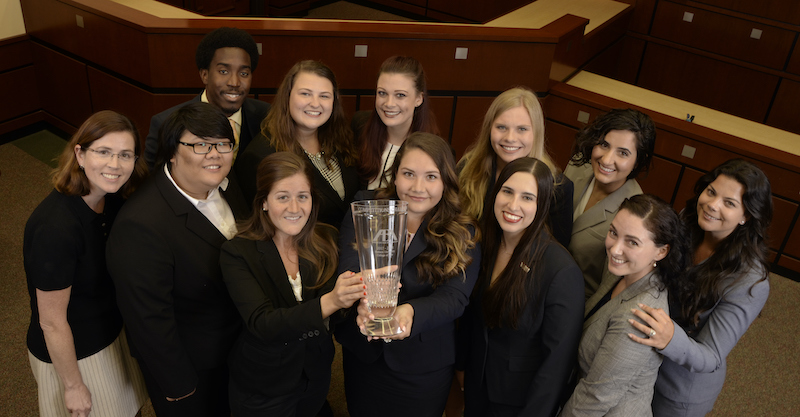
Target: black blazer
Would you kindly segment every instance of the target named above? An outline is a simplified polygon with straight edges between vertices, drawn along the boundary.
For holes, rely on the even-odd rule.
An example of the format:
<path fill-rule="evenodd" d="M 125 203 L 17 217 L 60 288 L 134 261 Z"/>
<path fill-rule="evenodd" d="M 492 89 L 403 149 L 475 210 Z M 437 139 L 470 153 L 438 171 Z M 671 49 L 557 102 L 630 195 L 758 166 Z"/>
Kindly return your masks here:
<path fill-rule="evenodd" d="M 196 209 L 172 184 L 161 169 L 127 201 L 118 215 L 109 237 L 106 250 L 108 268 L 116 288 L 118 304 L 126 326 L 133 355 L 147 366 L 167 397 L 178 397 L 190 393 L 197 384 L 196 370 L 211 369 L 224 365 L 231 346 L 238 335 L 241 321 L 224 284 L 219 264 L 220 248 L 226 239 L 205 216 Z M 243 202 L 228 200 L 234 216 L 240 216 L 245 209 Z"/>
<path fill-rule="evenodd" d="M 321 314 L 320 297 L 331 290 L 335 283 L 335 277 L 330 279 L 323 288 L 311 289 L 316 280 L 317 268 L 306 259 L 300 259 L 300 272 L 303 285 L 303 302 L 297 303 L 278 251 L 273 241 L 255 241 L 237 237 L 223 244 L 220 259 L 224 280 L 245 325 L 245 329 L 231 352 L 229 362 L 231 380 L 238 388 L 270 397 L 286 394 L 296 388 L 303 373 L 310 379 L 330 379 L 334 350 L 332 339 Z"/>
<path fill-rule="evenodd" d="M 241 155 L 251 142 L 260 132 L 260 125 L 262 121 L 266 116 L 270 108 L 270 104 L 260 100 L 252 99 L 247 97 L 242 106 L 242 128 L 240 133 L 238 154 Z M 155 169 L 155 160 L 159 144 L 158 139 L 159 131 L 165 120 L 176 110 L 187 104 L 201 101 L 201 93 L 191 100 L 172 107 L 155 115 L 151 119 L 150 128 L 145 143 L 145 150 L 144 155 L 147 165 L 151 172 Z"/>
<path fill-rule="evenodd" d="M 541 270 L 531 269 L 542 286 L 543 302 L 537 303 L 529 301 L 517 324 L 517 329 L 505 328 L 486 329 L 483 313 L 482 297 L 489 279 L 484 279 L 473 295 L 471 303 L 460 323 L 459 348 L 465 350 L 465 411 L 467 416 L 481 416 L 487 414 L 483 402 L 487 397 L 490 402 L 523 408 L 520 416 L 555 416 L 559 405 L 570 394 L 568 380 L 576 364 L 577 351 L 583 326 L 583 275 L 565 248 L 549 238 L 542 260 Z"/>
<path fill-rule="evenodd" d="M 334 226 L 339 229 L 343 217 L 349 209 L 349 205 L 353 200 L 359 188 L 359 182 L 357 168 L 353 166 L 345 166 L 340 159 L 337 159 L 340 165 L 345 191 L 345 197 L 343 201 L 330 184 L 317 169 L 313 169 L 313 186 L 316 192 L 316 198 L 320 199 L 318 221 Z M 245 199 L 252 204 L 257 190 L 257 169 L 262 160 L 277 150 L 271 146 L 268 138 L 259 133 L 244 153 L 240 153 L 234 168 Z"/>
<path fill-rule="evenodd" d="M 427 373 L 455 364 L 455 322 L 462 314 L 469 301 L 470 294 L 477 279 L 481 259 L 479 243 L 469 253 L 473 260 L 466 270 L 466 277 L 456 276 L 443 285 L 434 288 L 430 283 L 420 282 L 415 262 L 417 257 L 428 247 L 423 231 L 427 226 L 427 220 L 420 227 L 404 255 L 401 277 L 402 286 L 398 298 L 398 304 L 409 303 L 415 308 L 411 334 L 406 339 L 389 343 L 368 342 L 354 323 L 355 319 L 354 311 L 336 330 L 335 335 L 338 342 L 365 363 L 372 363 L 382 355 L 389 368 L 395 371 L 407 373 Z M 339 273 L 346 271 L 360 272 L 357 253 L 354 247 L 355 237 L 352 217 L 349 212 L 342 224 L 339 241 L 340 255 Z M 372 192 L 361 192 L 355 198 L 370 196 Z"/>

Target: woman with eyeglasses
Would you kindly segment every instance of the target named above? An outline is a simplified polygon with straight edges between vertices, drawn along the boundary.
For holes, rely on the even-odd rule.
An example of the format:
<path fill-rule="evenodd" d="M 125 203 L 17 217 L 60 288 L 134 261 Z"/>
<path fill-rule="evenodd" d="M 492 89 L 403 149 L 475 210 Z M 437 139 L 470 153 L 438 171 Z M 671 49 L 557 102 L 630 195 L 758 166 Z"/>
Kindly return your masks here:
<path fill-rule="evenodd" d="M 101 111 L 89 117 L 73 136 L 61 155 L 52 177 L 54 189 L 32 213 L 25 227 L 23 254 L 31 305 L 31 319 L 27 336 L 30 364 L 38 386 L 40 416 L 85 416 L 89 415 L 134 416 L 146 400 L 146 394 L 138 367 L 130 355 L 122 327 L 122 318 L 116 304 L 113 285 L 106 269 L 105 255 L 106 237 L 125 197 L 132 193 L 147 174 L 136 128 L 126 116 L 110 111 Z"/>
<path fill-rule="evenodd" d="M 320 206 L 319 221 L 338 228 L 359 186 L 355 154 L 352 144 L 352 133 L 348 125 L 340 100 L 338 86 L 334 73 L 329 67 L 319 61 L 305 60 L 297 63 L 288 71 L 279 87 L 269 113 L 262 123 L 262 134 L 254 139 L 243 154 L 238 158 L 234 168 L 248 204 L 252 202 L 257 192 L 256 180 L 259 163 L 268 155 L 282 151 L 292 152 L 309 160 L 315 169 L 313 180 Z"/>

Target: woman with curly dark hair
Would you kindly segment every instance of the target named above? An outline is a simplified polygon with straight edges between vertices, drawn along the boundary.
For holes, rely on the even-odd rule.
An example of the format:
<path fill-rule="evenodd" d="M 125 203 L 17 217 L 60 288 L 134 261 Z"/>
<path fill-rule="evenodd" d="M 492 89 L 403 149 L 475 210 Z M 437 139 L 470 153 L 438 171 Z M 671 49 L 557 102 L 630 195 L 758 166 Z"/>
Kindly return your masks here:
<path fill-rule="evenodd" d="M 297 63 L 288 71 L 281 84 L 267 116 L 262 123 L 262 131 L 238 158 L 234 167 L 246 200 L 252 202 L 257 190 L 256 184 L 257 170 L 260 163 L 267 155 L 282 151 L 288 151 L 308 159 L 315 168 L 313 179 L 321 209 L 319 221 L 338 227 L 342 218 L 359 187 L 355 153 L 353 149 L 352 134 L 342 108 L 338 86 L 334 73 L 329 67 L 319 61 L 305 60 Z"/>
<path fill-rule="evenodd" d="M 607 415 L 637 417 L 650 415 L 654 386 L 662 360 L 661 355 L 653 349 L 636 343 L 629 339 L 630 325 L 635 317 L 631 310 L 645 303 L 668 310 L 668 294 L 686 287 L 685 267 L 689 264 L 689 250 L 685 230 L 678 215 L 669 205 L 652 195 L 644 194 L 625 199 L 612 221 L 605 240 L 608 271 L 604 276 L 598 291 L 587 302 L 583 332 L 578 352 L 579 370 L 579 382 L 560 416 Z M 641 336 L 653 334 L 646 330 Z"/>
<path fill-rule="evenodd" d="M 725 380 L 727 356 L 765 305 L 769 292 L 766 234 L 773 212 L 770 182 L 756 165 L 737 158 L 724 163 L 702 177 L 695 185 L 695 197 L 689 200 L 682 214 L 682 220 L 690 231 L 693 265 L 686 272 L 693 286 L 670 292 L 670 311 L 646 306 L 636 313 L 646 324 L 634 323 L 634 327 L 651 337 L 643 338 L 631 335 L 632 340 L 657 348 L 665 358 L 659 374 L 653 405 L 654 416 L 702 416 L 711 411 Z"/>
<path fill-rule="evenodd" d="M 461 213 L 454 158 L 448 144 L 443 139 L 431 134 L 416 132 L 409 136 L 400 150 L 391 169 L 392 180 L 388 188 L 378 191 L 375 197 L 381 199 L 399 199 L 408 203 L 406 249 L 401 270 L 401 287 L 394 316 L 400 325 L 401 332 L 382 341 L 368 341 L 355 325 L 344 324 L 337 329 L 336 336 L 343 348 L 346 393 L 349 412 L 353 416 L 373 416 L 378 410 L 382 416 L 440 416 L 443 412 L 452 379 L 455 356 L 455 321 L 463 312 L 477 277 L 480 263 L 480 249 L 475 237 L 476 230 L 471 218 Z M 346 218 L 343 222 L 340 238 L 340 271 L 359 271 L 352 219 Z M 359 306 L 356 324 L 363 327 L 367 313 L 364 301 Z M 371 192 L 361 192 L 361 196 L 370 197 Z"/>
<path fill-rule="evenodd" d="M 643 192 L 635 178 L 639 173 L 648 171 L 654 150 L 656 133 L 652 120 L 644 113 L 631 109 L 615 109 L 600 116 L 577 135 L 571 160 L 564 173 L 574 184 L 572 237 L 568 249 L 583 272 L 585 283 L 585 298 L 590 298 L 598 288 L 605 264 L 604 240 L 610 224 L 623 200 Z"/>

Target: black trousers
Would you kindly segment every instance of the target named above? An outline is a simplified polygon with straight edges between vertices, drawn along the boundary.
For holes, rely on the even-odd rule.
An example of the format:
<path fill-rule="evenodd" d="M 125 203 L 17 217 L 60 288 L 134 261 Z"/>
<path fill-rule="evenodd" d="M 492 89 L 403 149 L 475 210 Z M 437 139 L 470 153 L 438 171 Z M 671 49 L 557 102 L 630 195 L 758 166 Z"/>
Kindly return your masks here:
<path fill-rule="evenodd" d="M 184 399 L 177 401 L 167 401 L 166 396 L 162 391 L 158 383 L 142 361 L 139 363 L 154 410 L 158 417 L 184 417 L 188 416 L 199 417 L 231 417 L 228 398 L 228 366 L 224 366 L 208 370 L 197 371 L 198 377 L 198 383 L 195 393 Z"/>

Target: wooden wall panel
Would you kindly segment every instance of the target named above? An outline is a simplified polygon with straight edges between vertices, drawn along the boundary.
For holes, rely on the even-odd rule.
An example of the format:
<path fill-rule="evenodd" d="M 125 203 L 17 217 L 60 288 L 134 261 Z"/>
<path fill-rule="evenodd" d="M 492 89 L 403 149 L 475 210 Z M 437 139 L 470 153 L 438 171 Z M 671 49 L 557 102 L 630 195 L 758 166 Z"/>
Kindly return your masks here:
<path fill-rule="evenodd" d="M 783 22 L 800 25 L 800 3 L 795 0 L 761 0 L 757 1 L 749 0 L 694 0 L 699 3 L 703 3 L 719 7 Z"/>
<path fill-rule="evenodd" d="M 456 109 L 454 119 L 454 124 L 451 137 L 451 145 L 456 151 L 457 160 L 463 156 L 465 150 L 475 141 L 480 130 L 484 115 L 494 99 L 494 97 L 463 97 L 459 96 L 456 102 Z"/>
<path fill-rule="evenodd" d="M 611 46 L 589 62 L 584 69 L 590 72 L 595 73 L 630 84 L 635 84 L 646 43 L 643 39 L 626 36 Z"/>
<path fill-rule="evenodd" d="M 654 9 L 655 9 L 657 0 L 620 0 L 621 2 L 634 5 L 634 11 L 630 22 L 629 29 L 631 31 L 643 34 L 649 33 L 651 23 Z"/>
<path fill-rule="evenodd" d="M 653 164 L 649 173 L 645 178 L 641 174 L 636 178 L 645 193 L 653 194 L 670 204 L 679 181 L 682 168 L 681 165 L 664 159 L 654 155 L 653 160 Z"/>
<path fill-rule="evenodd" d="M 575 136 L 578 130 L 573 128 L 551 120 L 545 120 L 545 126 L 546 138 L 545 145 L 548 152 L 556 166 L 563 170 L 565 169 L 570 159 Z"/>
<path fill-rule="evenodd" d="M 150 84 L 150 63 L 146 35 L 142 32 L 97 14 L 64 3 L 45 0 L 26 0 L 24 18 L 29 35 L 49 43 L 92 62 L 98 63 L 104 67 L 145 84 Z M 76 14 L 82 17 L 84 28 L 79 27 L 76 23 Z M 167 72 L 170 68 L 159 68 Z M 39 12 L 33 13 L 33 9 Z"/>
<path fill-rule="evenodd" d="M 783 252 L 797 258 L 800 258 L 800 224 L 795 224 L 795 225 L 788 240 Z M 800 271 L 800 269 L 797 270 Z"/>
<path fill-rule="evenodd" d="M 85 64 L 33 42 L 32 49 L 40 101 L 43 110 L 75 127 L 80 126 L 92 113 L 92 109 L 89 84 Z"/>
<path fill-rule="evenodd" d="M 775 69 L 783 69 L 792 48 L 796 33 L 791 31 L 725 15 L 662 0 L 658 5 L 650 35 L 659 38 Z M 754 28 L 762 31 L 760 40 L 751 38 L 751 32 Z M 693 18 L 691 22 L 684 21 L 684 13 L 693 13 Z"/>
<path fill-rule="evenodd" d="M 149 132 L 150 119 L 155 113 L 153 95 L 149 92 L 113 77 L 93 67 L 88 67 L 88 78 L 91 89 L 92 107 L 93 112 L 104 110 L 112 110 L 125 115 L 133 121 L 139 132 L 142 145 Z M 125 97 L 125 100 L 120 100 L 119 97 Z"/>
<path fill-rule="evenodd" d="M 780 198 L 772 197 L 774 211 L 772 221 L 769 228 L 768 235 L 768 244 L 771 249 L 779 250 L 791 228 L 794 216 L 798 209 L 798 204 Z"/>
<path fill-rule="evenodd" d="M 454 97 L 432 96 L 429 97 L 431 110 L 433 113 L 437 123 L 440 132 L 440 136 L 449 142 L 450 140 L 450 127 L 453 116 L 453 105 Z"/>
<path fill-rule="evenodd" d="M 35 111 L 41 108 L 40 96 L 38 89 L 38 81 L 33 66 L 27 66 L 14 70 L 0 73 L 0 91 L 4 91 L 0 95 L 0 122 L 4 122 L 24 115 Z"/>
<path fill-rule="evenodd" d="M 768 108 L 778 84 L 779 77 L 719 61 L 655 43 L 650 41 L 646 49 L 638 82 L 638 86 L 748 119 L 763 123 Z"/>
<path fill-rule="evenodd" d="M 786 255 L 782 255 L 778 261 L 778 265 L 782 267 L 796 272 L 800 272 L 800 260 L 795 259 Z M 796 280 L 798 278 L 793 278 Z"/>
<path fill-rule="evenodd" d="M 778 91 L 771 108 L 766 124 L 785 130 L 800 134 L 800 117 L 798 117 L 798 109 L 800 109 L 800 83 L 783 78 L 781 81 Z"/>
<path fill-rule="evenodd" d="M 496 1 L 474 0 L 427 0 L 427 7 L 429 11 L 433 10 L 459 17 L 475 22 L 479 22 L 483 23 L 501 16 L 512 10 L 523 6 L 531 2 L 530 0 L 514 0 Z M 416 0 L 424 3 L 424 0 Z M 410 2 L 413 0 L 406 0 Z"/>
<path fill-rule="evenodd" d="M 787 66 L 786 71 L 796 74 L 800 75 L 800 42 L 796 43 L 791 55 L 789 62 Z"/>
<path fill-rule="evenodd" d="M 672 204 L 674 209 L 679 212 L 686 207 L 687 200 L 693 197 L 694 193 L 693 189 L 695 184 L 704 174 L 704 172 L 698 171 L 691 168 L 685 167 L 678 188 L 675 198 Z"/>
<path fill-rule="evenodd" d="M 27 35 L 0 41 L 0 72 L 5 71 L 32 64 L 33 60 L 30 48 L 30 41 Z"/>

